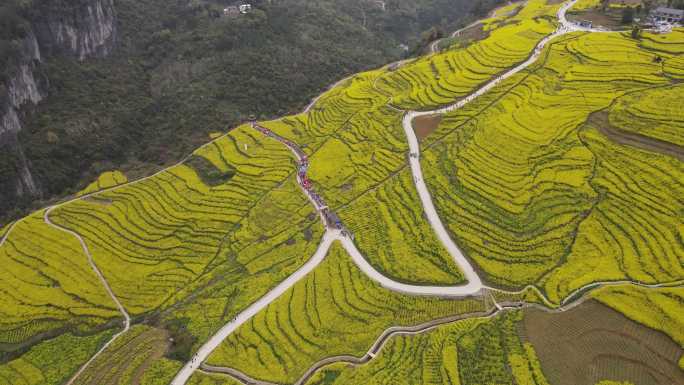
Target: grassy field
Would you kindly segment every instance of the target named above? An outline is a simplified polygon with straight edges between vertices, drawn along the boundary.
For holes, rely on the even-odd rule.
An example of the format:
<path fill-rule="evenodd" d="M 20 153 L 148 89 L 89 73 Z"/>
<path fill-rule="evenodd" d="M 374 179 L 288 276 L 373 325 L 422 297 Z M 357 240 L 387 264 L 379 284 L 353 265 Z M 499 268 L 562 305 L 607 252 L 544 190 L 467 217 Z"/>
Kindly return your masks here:
<path fill-rule="evenodd" d="M 53 339 L 35 345 L 19 358 L 0 364 L 0 383 L 11 385 L 62 385 L 107 341 L 109 340 L 114 332 L 110 330 L 82 338 L 71 334 L 63 334 Z"/>
<path fill-rule="evenodd" d="M 679 262 L 684 250 L 677 240 L 677 226 L 681 226 L 680 202 L 676 199 L 682 186 L 681 164 L 669 157 L 615 144 L 586 122 L 593 112 L 608 108 L 617 100 L 673 88 L 660 63 L 653 60 L 657 47 L 676 47 L 681 36 L 674 34 L 646 51 L 639 42 L 618 34 L 576 34 L 559 39 L 546 50 L 541 61 L 465 109 L 445 116 L 437 130 L 424 142 L 423 169 L 439 210 L 460 243 L 492 284 L 515 286 L 539 282 L 553 301 L 558 301 L 575 289 L 597 280 L 636 279 L 652 282 L 671 280 L 684 274 Z M 636 233 L 645 226 L 650 229 L 646 239 Z M 667 190 L 646 187 L 667 182 Z M 656 53 L 665 59 L 674 56 L 665 50 Z M 653 113 L 668 116 L 667 109 L 658 109 Z M 610 111 L 610 117 L 619 116 L 620 111 Z M 659 216 L 645 214 L 657 209 Z"/>
<path fill-rule="evenodd" d="M 311 274 L 230 336 L 208 359 L 209 365 L 234 367 L 255 378 L 282 383 L 293 383 L 312 365 L 319 360 L 334 355 L 349 354 L 361 357 L 387 327 L 403 325 L 413 325 L 444 316 L 483 310 L 483 301 L 479 299 L 447 300 L 411 297 L 388 291 L 366 277 L 357 268 L 339 245 L 335 245 L 324 262 Z"/>

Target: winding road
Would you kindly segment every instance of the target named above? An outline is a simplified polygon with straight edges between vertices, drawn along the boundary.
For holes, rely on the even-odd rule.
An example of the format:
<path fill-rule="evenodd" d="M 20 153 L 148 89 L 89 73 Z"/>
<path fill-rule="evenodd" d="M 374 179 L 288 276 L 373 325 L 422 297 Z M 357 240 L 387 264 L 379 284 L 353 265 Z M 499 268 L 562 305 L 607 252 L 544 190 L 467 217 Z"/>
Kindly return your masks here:
<path fill-rule="evenodd" d="M 467 284 L 455 286 L 429 286 L 409 285 L 391 280 L 373 268 L 358 250 L 351 237 L 343 228 L 332 227 L 321 207 L 326 207 L 317 194 L 304 184 L 306 169 L 297 177 L 302 189 L 314 205 L 326 224 L 326 230 L 319 248 L 311 259 L 292 275 L 250 306 L 222 328 L 198 350 L 197 354 L 180 370 L 170 385 L 184 385 L 207 358 L 214 349 L 237 328 L 271 303 L 322 262 L 334 241 L 340 241 L 355 263 L 367 276 L 385 288 L 406 294 L 451 297 L 464 297 L 474 295 L 486 288 L 470 262 L 452 239 L 441 220 L 432 201 L 430 193 L 424 180 L 420 163 L 420 146 L 412 124 L 415 117 L 447 113 L 461 108 L 492 89 L 506 79 L 518 73 L 537 61 L 543 49 L 554 38 L 572 32 L 590 30 L 581 28 L 567 21 L 565 14 L 578 0 L 569 0 L 558 9 L 557 16 L 560 24 L 557 30 L 540 41 L 528 59 L 484 85 L 458 102 L 432 111 L 409 111 L 405 113 L 402 124 L 409 144 L 409 161 L 415 186 L 418 192 L 427 218 L 441 242 L 459 266 L 467 279 Z M 296 144 L 275 134 L 253 122 L 252 127 L 286 145 L 295 155 L 300 167 L 308 162 L 304 153 Z M 245 376 L 245 383 L 251 383 L 251 378 L 230 368 L 223 368 L 224 373 Z M 309 111 L 320 96 L 304 110 Z"/>
<path fill-rule="evenodd" d="M 487 83 L 456 103 L 430 111 L 406 111 L 402 123 L 409 146 L 409 163 L 417 191 L 427 219 L 441 242 L 460 268 L 467 280 L 466 284 L 454 286 L 430 286 L 410 285 L 394 281 L 377 271 L 359 251 L 349 233 L 309 184 L 306 175 L 308 160 L 304 152 L 294 143 L 253 122 L 253 128 L 287 146 L 295 155 L 299 169 L 297 180 L 305 194 L 314 206 L 327 228 L 315 253 L 305 264 L 226 324 L 206 342 L 175 376 L 170 385 L 184 385 L 197 369 L 228 374 L 244 383 L 265 384 L 233 369 L 212 367 L 203 363 L 216 348 L 232 333 L 292 287 L 320 264 L 335 241 L 339 241 L 355 263 L 367 276 L 387 289 L 411 295 L 419 295 L 449 297 L 463 297 L 475 295 L 491 288 L 486 287 L 470 262 L 450 236 L 438 214 L 423 176 L 420 161 L 420 146 L 412 124 L 416 117 L 447 113 L 461 108 L 494 88 L 508 78 L 522 71 L 537 61 L 543 49 L 552 39 L 571 32 L 581 31 L 604 32 L 587 28 L 581 28 L 567 21 L 565 14 L 578 0 L 570 0 L 562 5 L 557 14 L 560 25 L 557 30 L 540 41 L 528 59 Z M 330 363 L 343 361 L 359 364 L 367 362 L 377 354 L 391 336 L 399 334 L 418 334 L 450 322 L 462 319 L 467 315 L 457 315 L 410 327 L 393 327 L 386 330 L 362 358 L 350 356 L 329 357 L 313 365 L 296 384 L 302 384 L 320 368 Z M 70 385 L 105 349 L 130 328 L 130 316 L 111 289 L 109 284 L 95 263 L 85 242 L 79 234 L 53 223 L 48 216 L 54 209 L 69 202 L 89 197 L 92 193 L 49 208 L 44 212 L 44 220 L 48 225 L 70 234 L 78 239 L 92 269 L 124 318 L 124 329 L 112 337 L 66 384 Z M 593 283 L 577 290 L 563 301 L 557 311 L 563 311 L 565 303 L 576 297 L 568 306 L 575 306 L 584 296 L 586 290 L 603 285 L 633 283 L 629 281 Z M 469 314 L 476 317 L 490 317 L 505 309 L 521 307 L 517 305 L 500 305 L 495 303 L 495 309 L 485 314 Z M 98 192 L 111 191 L 135 182 L 151 178 L 167 170 L 167 168 L 145 178 Z M 20 220 L 12 224 L 0 241 L 2 246 Z M 310 103 L 303 112 L 309 112 L 323 94 Z M 662 287 L 668 284 L 643 285 L 647 287 Z M 438 46 L 439 40 L 432 44 L 433 53 Z M 454 33 L 473 27 L 478 21 Z M 546 304 L 552 304 L 539 292 Z M 331 88 L 349 78 L 336 82 Z M 218 138 L 202 147 L 212 144 Z M 679 281 L 671 284 L 683 284 Z"/>
<path fill-rule="evenodd" d="M 322 242 L 314 256 L 294 274 L 253 304 L 225 326 L 201 347 L 193 359 L 184 366 L 171 383 L 171 385 L 183 385 L 188 381 L 192 374 L 218 345 L 242 324 L 277 298 L 322 262 L 333 241 L 339 240 L 354 262 L 366 275 L 386 288 L 407 294 L 458 297 L 473 295 L 481 291 L 484 287 L 481 280 L 468 260 L 449 235 L 435 208 L 422 174 L 419 143 L 412 126 L 413 118 L 420 116 L 445 113 L 461 108 L 497 85 L 505 79 L 523 70 L 536 61 L 545 45 L 554 38 L 574 30 L 565 18 L 565 13 L 577 0 L 572 0 L 562 5 L 558 12 L 558 18 L 561 22 L 559 29 L 539 42 L 531 56 L 524 62 L 488 83 L 459 102 L 433 111 L 410 111 L 406 113 L 402 124 L 408 140 L 410 152 L 409 160 L 415 184 L 427 218 L 442 243 L 458 264 L 467 279 L 466 285 L 444 287 L 409 285 L 391 280 L 373 268 L 363 256 L 347 233 L 338 229 L 332 229 L 325 220 L 326 216 L 318 204 L 317 195 L 302 184 L 301 173 L 298 179 L 304 192 L 314 204 L 326 224 L 327 229 Z M 254 128 L 286 145 L 296 155 L 300 168 L 306 161 L 304 154 L 295 144 L 274 134 L 266 128 L 253 124 Z M 308 112 L 318 99 L 317 97 L 306 109 Z"/>

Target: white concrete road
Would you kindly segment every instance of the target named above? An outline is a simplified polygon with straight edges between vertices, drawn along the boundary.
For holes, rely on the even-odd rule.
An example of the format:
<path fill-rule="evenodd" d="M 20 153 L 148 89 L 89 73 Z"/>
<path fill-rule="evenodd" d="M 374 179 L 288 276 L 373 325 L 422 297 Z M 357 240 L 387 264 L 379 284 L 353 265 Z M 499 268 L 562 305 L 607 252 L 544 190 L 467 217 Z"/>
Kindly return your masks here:
<path fill-rule="evenodd" d="M 280 296 L 317 267 L 324 259 L 334 241 L 339 240 L 354 262 L 367 276 L 387 289 L 411 295 L 458 297 L 473 295 L 481 291 L 484 287 L 481 280 L 468 260 L 449 235 L 435 208 L 422 174 L 419 143 L 412 126 L 412 122 L 415 117 L 427 115 L 442 114 L 461 108 L 493 88 L 502 81 L 526 68 L 537 60 L 543 48 L 550 40 L 565 33 L 583 30 L 566 21 L 565 12 L 578 0 L 571 0 L 564 4 L 557 13 L 561 25 L 558 30 L 541 41 L 527 60 L 509 71 L 493 80 L 459 102 L 433 111 L 410 111 L 405 114 L 403 125 L 409 145 L 411 155 L 409 161 L 415 184 L 428 220 L 440 240 L 464 273 L 468 283 L 463 285 L 450 287 L 410 285 L 391 280 L 373 268 L 363 256 L 349 237 L 343 235 L 341 231 L 336 229 L 327 229 L 315 254 L 303 266 L 225 325 L 201 347 L 191 361 L 184 366 L 172 381 L 170 385 L 183 385 L 225 338 Z M 94 262 L 86 244 L 79 234 L 54 224 L 49 220 L 49 214 L 57 205 L 45 211 L 45 222 L 78 238 L 91 266 L 100 279 L 103 285 L 125 318 L 123 331 L 117 334 L 73 376 L 68 385 L 103 351 L 118 337 L 130 328 L 130 318 Z M 16 223 L 14 223 L 0 242 L 0 246 L 4 242 Z M 311 102 L 305 111 L 309 111 L 321 96 Z M 300 161 L 296 148 L 290 148 Z M 108 190 L 121 189 L 121 185 Z"/>
<path fill-rule="evenodd" d="M 482 284 L 479 278 L 472 269 L 468 263 L 464 270 L 462 265 L 458 264 L 464 272 L 468 280 L 467 284 L 454 286 L 434 286 L 412 285 L 401 283 L 393 280 L 385 276 L 372 267 L 364 256 L 360 252 L 352 240 L 346 236 L 339 239 L 342 245 L 360 270 L 368 277 L 382 286 L 390 290 L 410 295 L 450 297 L 462 297 L 476 294 L 481 290 Z M 457 247 L 455 251 L 465 259 L 465 258 Z"/>
<path fill-rule="evenodd" d="M 193 357 L 191 361 L 187 363 L 176 376 L 171 383 L 171 385 L 182 385 L 186 383 L 192 375 L 208 357 L 228 336 L 279 297 L 317 267 L 324 259 L 333 241 L 339 237 L 339 232 L 329 230 L 324 235 L 319 247 L 313 256 L 300 268 L 270 291 L 239 314 L 231 321 L 225 325 L 204 344 Z"/>
<path fill-rule="evenodd" d="M 468 295 L 476 293 L 483 288 L 481 280 L 468 259 L 452 239 L 441 220 L 435 208 L 423 176 L 420 160 L 420 145 L 412 124 L 415 117 L 447 113 L 461 108 L 492 89 L 504 80 L 518 73 L 537 61 L 547 43 L 558 36 L 573 31 L 573 26 L 569 24 L 565 18 L 565 13 L 577 0 L 571 0 L 563 5 L 558 12 L 558 18 L 561 22 L 559 29 L 539 42 L 530 56 L 527 60 L 481 87 L 473 93 L 454 104 L 431 111 L 410 111 L 405 114 L 402 124 L 409 146 L 409 161 L 415 186 L 420 198 L 426 216 L 437 236 L 462 270 L 468 282 L 466 285 L 444 289 L 443 295 Z"/>
<path fill-rule="evenodd" d="M 526 61 L 488 83 L 464 99 L 454 104 L 432 111 L 410 111 L 405 114 L 403 126 L 409 144 L 410 152 L 409 160 L 415 184 L 427 218 L 441 242 L 462 270 L 468 282 L 464 285 L 446 287 L 410 285 L 391 280 L 373 268 L 362 255 L 350 238 L 343 236 L 339 230 L 328 229 L 317 251 L 309 261 L 292 275 L 242 312 L 232 321 L 225 325 L 202 346 L 192 360 L 185 365 L 170 384 L 173 385 L 185 385 L 192 375 L 225 338 L 290 288 L 298 281 L 304 277 L 323 261 L 330 247 L 335 240 L 340 241 L 355 263 L 366 275 L 387 289 L 412 295 L 422 295 L 456 297 L 462 297 L 476 294 L 484 288 L 481 280 L 468 260 L 449 235 L 434 206 L 428 189 L 424 181 L 420 161 L 420 146 L 412 126 L 413 118 L 420 116 L 442 114 L 461 108 L 493 88 L 505 79 L 523 70 L 536 61 L 540 55 L 543 47 L 551 40 L 560 35 L 577 30 L 565 18 L 565 12 L 578 0 L 570 0 L 559 9 L 558 16 L 561 25 L 557 31 L 540 41 L 534 51 Z M 307 106 L 307 111 L 317 102 L 317 97 Z M 291 148 L 297 157 L 297 151 Z"/>

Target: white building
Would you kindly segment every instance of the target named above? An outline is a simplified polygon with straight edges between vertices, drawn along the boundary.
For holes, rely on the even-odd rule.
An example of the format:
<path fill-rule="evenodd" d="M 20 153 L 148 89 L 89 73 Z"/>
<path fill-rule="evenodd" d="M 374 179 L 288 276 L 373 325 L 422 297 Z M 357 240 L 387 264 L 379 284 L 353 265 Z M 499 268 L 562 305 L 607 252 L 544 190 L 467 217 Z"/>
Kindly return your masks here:
<path fill-rule="evenodd" d="M 239 15 L 240 11 L 238 7 L 236 6 L 227 6 L 227 7 L 223 9 L 224 16 L 234 17 L 235 16 Z"/>
<path fill-rule="evenodd" d="M 655 22 L 660 22 L 675 23 L 679 23 L 684 22 L 684 10 L 675 9 L 671 8 L 663 7 L 659 7 L 649 13 Z"/>

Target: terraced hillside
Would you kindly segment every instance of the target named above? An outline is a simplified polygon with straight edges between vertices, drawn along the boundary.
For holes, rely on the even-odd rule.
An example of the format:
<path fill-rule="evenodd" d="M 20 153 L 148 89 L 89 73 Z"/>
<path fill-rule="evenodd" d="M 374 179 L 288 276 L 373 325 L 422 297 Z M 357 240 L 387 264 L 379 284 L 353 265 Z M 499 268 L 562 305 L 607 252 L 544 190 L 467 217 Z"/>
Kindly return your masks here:
<path fill-rule="evenodd" d="M 564 374 L 565 347 L 550 343 L 554 334 L 600 358 L 621 346 L 630 346 L 628 355 L 603 360 L 596 371 L 580 373 L 578 383 L 632 381 L 635 367 L 644 364 L 677 380 L 676 362 L 682 368 L 684 285 L 684 152 L 682 115 L 684 28 L 663 35 L 597 31 L 568 24 L 563 13 L 574 2 L 532 0 L 507 5 L 477 25 L 479 36 L 468 44 L 447 38 L 441 51 L 355 75 L 337 83 L 300 114 L 239 126 L 194 152 L 182 163 L 142 180 L 127 183 L 119 174 L 108 174 L 73 200 L 36 213 L 0 231 L 1 237 L 0 305 L 0 380 L 23 384 L 98 383 L 156 385 L 261 383 L 326 384 L 555 384 Z M 625 325 L 647 344 L 667 347 L 640 360 L 630 355 L 635 346 L 611 324 Z M 611 344 L 604 346 L 564 334 L 568 330 L 599 334 Z M 75 351 L 47 363 L 42 356 L 79 344 Z M 589 313 L 603 329 L 576 321 Z M 582 8 L 596 5 L 593 0 L 576 3 Z"/>
<path fill-rule="evenodd" d="M 334 209 L 351 232 L 364 235 L 356 238 L 357 244 L 375 268 L 396 280 L 422 284 L 453 284 L 462 281 L 458 266 L 438 242 L 427 222 L 422 218 L 419 200 L 410 183 L 410 177 L 405 165 L 407 147 L 401 125 L 401 113 L 384 105 L 389 99 L 372 88 L 380 70 L 354 76 L 322 96 L 308 113 L 263 124 L 278 134 L 301 145 L 310 158 L 309 176 L 329 206 Z"/>
<path fill-rule="evenodd" d="M 438 197 L 437 206 L 470 256 L 486 274 L 492 284 L 517 287 L 538 282 L 553 301 L 559 301 L 574 290 L 592 282 L 631 279 L 652 283 L 678 280 L 683 276 L 681 262 L 684 251 L 676 229 L 682 222 L 680 203 L 683 175 L 682 163 L 668 155 L 619 144 L 606 131 L 607 127 L 596 117 L 607 113 L 610 122 L 632 121 L 625 107 L 637 108 L 634 99 L 646 104 L 650 97 L 678 89 L 655 56 L 672 57 L 668 50 L 683 42 L 684 33 L 678 32 L 667 36 L 667 43 L 651 44 L 648 49 L 625 34 L 574 34 L 555 41 L 543 55 L 543 61 L 506 82 L 496 94 L 478 100 L 463 110 L 445 116 L 437 130 L 425 143 L 424 167 L 428 184 Z M 652 111 L 668 121 L 678 119 L 665 108 Z M 664 183 L 667 189 L 649 188 Z M 676 132 L 676 127 L 666 123 L 669 130 Z M 644 121 L 654 132 L 658 128 Z M 654 238 L 641 236 L 650 232 Z"/>
<path fill-rule="evenodd" d="M 555 13 L 560 4 L 548 4 L 543 0 L 530 0 L 514 17 L 496 17 L 483 21 L 482 31 L 486 38 L 475 42 L 461 49 L 450 50 L 419 59 L 410 65 L 384 75 L 377 83 L 378 90 L 392 97 L 392 104 L 403 109 L 430 110 L 445 104 L 451 104 L 454 100 L 465 96 L 478 86 L 486 82 L 494 75 L 526 59 L 540 40 L 555 30 L 557 24 Z"/>
<path fill-rule="evenodd" d="M 528 343 L 523 343 L 518 336 L 519 323 L 522 317 L 522 313 L 511 313 L 488 319 L 483 318 L 463 320 L 457 323 L 441 326 L 428 333 L 415 336 L 399 336 L 390 341 L 377 358 L 368 364 L 360 367 L 331 366 L 322 371 L 317 378 L 313 378 L 307 384 L 405 384 L 441 385 L 446 384 L 494 383 L 547 384 L 533 347 Z"/>
<path fill-rule="evenodd" d="M 43 338 L 54 336 L 59 329 L 67 328 L 80 331 L 87 330 L 112 319 L 119 315 L 114 304 L 102 287 L 95 274 L 88 264 L 87 258 L 77 240 L 46 224 L 43 219 L 44 212 L 38 212 L 16 224 L 0 249 L 0 257 L 3 267 L 0 273 L 0 281 L 2 296 L 0 296 L 0 344 L 6 352 L 16 350 Z"/>
<path fill-rule="evenodd" d="M 287 150 L 252 133 L 251 128 L 242 127 L 196 152 L 194 156 L 204 158 L 218 173 L 236 170 L 229 181 L 214 187 L 204 183 L 200 174 L 207 171 L 180 165 L 147 179 L 69 203 L 53 210 L 50 215 L 50 220 L 81 235 L 97 265 L 128 312 L 133 316 L 154 315 L 163 324 L 181 321 L 194 340 L 205 338 L 222 324 L 223 320 L 241 309 L 286 276 L 313 252 L 321 235 L 321 228 L 305 198 L 299 194 L 294 180 L 291 156 Z M 77 238 L 46 223 L 40 211 L 15 225 L 0 248 L 4 267 L 1 285 L 3 294 L 2 348 L 10 354 L 66 330 L 90 333 L 121 316 L 88 263 L 87 257 Z"/>
<path fill-rule="evenodd" d="M 408 297 L 382 288 L 368 278 L 354 265 L 340 246 L 332 246 L 326 260 L 307 277 L 231 335 L 209 359 L 207 363 L 213 366 L 227 366 L 238 370 L 253 378 L 280 383 L 294 383 L 315 363 L 325 358 L 335 356 L 350 356 L 363 357 L 383 331 L 391 326 L 411 326 L 449 315 L 486 312 L 486 304 L 480 299 L 446 300 Z"/>
<path fill-rule="evenodd" d="M 86 337 L 80 337 L 70 334 L 65 334 L 39 344 L 32 347 L 19 358 L 0 365 L 0 378 L 5 384 L 20 385 L 63 384 L 68 380 L 72 372 L 74 372 L 96 352 L 99 346 L 111 338 L 112 332 L 106 331 Z"/>

